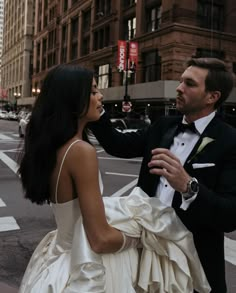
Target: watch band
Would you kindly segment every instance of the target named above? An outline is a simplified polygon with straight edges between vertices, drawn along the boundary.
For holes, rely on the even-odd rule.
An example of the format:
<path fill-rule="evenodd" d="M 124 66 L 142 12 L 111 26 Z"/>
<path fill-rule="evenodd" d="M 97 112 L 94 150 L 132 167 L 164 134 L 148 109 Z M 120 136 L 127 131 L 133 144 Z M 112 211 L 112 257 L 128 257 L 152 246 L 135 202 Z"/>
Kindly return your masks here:
<path fill-rule="evenodd" d="M 199 185 L 198 180 L 194 177 L 193 177 L 188 181 L 187 186 L 187 191 L 183 193 L 181 193 L 184 199 L 188 199 L 198 194 L 199 190 Z"/>

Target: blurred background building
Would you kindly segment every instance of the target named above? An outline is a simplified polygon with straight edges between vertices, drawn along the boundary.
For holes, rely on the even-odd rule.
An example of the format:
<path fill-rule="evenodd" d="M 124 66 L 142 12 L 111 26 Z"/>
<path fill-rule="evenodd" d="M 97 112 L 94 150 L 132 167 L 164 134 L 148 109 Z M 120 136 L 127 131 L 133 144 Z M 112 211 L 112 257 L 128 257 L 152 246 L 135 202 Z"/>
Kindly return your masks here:
<path fill-rule="evenodd" d="M 2 88 L 1 75 L 1 70 L 2 56 L 3 38 L 3 34 L 4 16 L 4 0 L 0 0 L 0 105 L 4 105 L 7 101 L 7 93 L 3 87 Z"/>
<path fill-rule="evenodd" d="M 4 0 L 4 14 L 3 43 L 1 73 L 1 82 L 2 86 L 7 92 L 7 98 L 10 104 L 16 104 L 18 100 L 19 100 L 25 97 L 31 97 L 31 85 L 33 69 L 32 64 L 33 60 L 32 56 L 33 52 L 33 31 L 34 9 L 34 0 L 17 1 L 11 0 Z"/>
<path fill-rule="evenodd" d="M 3 32 L 4 16 L 4 0 L 0 0 L 0 87 L 1 85 L 1 58 L 2 54 L 3 38 Z"/>
<path fill-rule="evenodd" d="M 210 56 L 223 59 L 231 70 L 236 74 L 236 2 L 232 0 L 132 0 L 52 0 L 20 1 L 15 5 L 13 0 L 5 0 L 5 7 L 4 44 L 2 66 L 4 86 L 8 89 L 8 96 L 13 97 L 15 93 L 20 94 L 17 105 L 31 104 L 39 92 L 43 80 L 47 72 L 55 66 L 62 63 L 75 63 L 92 69 L 97 73 L 99 86 L 104 94 L 104 103 L 106 108 L 114 117 L 122 115 L 122 103 L 124 99 L 126 89 L 132 104 L 132 113 L 138 116 L 148 114 L 151 119 L 161 114 L 170 114 L 175 112 L 175 105 L 176 87 L 181 74 L 184 69 L 183 65 L 188 58 Z M 135 66 L 129 69 L 127 73 L 117 69 L 118 49 L 118 40 L 138 43 L 138 57 Z M 236 115 L 236 91 L 235 88 L 224 108 L 231 115 Z M 34 35 L 32 39 L 33 18 L 34 20 Z"/>

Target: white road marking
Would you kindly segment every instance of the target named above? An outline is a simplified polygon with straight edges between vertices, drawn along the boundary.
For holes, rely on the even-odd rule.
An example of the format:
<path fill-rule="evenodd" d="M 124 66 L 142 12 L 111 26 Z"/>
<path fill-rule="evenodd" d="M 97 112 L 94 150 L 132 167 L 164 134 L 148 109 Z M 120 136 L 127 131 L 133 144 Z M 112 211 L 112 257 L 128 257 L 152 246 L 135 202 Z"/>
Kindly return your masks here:
<path fill-rule="evenodd" d="M 5 207 L 6 205 L 0 197 L 0 207 Z"/>
<path fill-rule="evenodd" d="M 129 177 L 136 177 L 137 179 L 138 175 L 130 174 L 119 173 L 109 172 L 105 172 L 105 174 L 110 175 L 124 176 Z"/>
<path fill-rule="evenodd" d="M 230 263 L 234 265 L 236 265 L 236 241 L 226 237 L 224 237 L 225 243 L 224 241 L 225 249 L 225 260 Z"/>
<path fill-rule="evenodd" d="M 98 159 L 108 160 L 112 160 L 127 161 L 140 162 L 143 160 L 141 159 L 128 159 L 113 157 L 98 157 Z"/>
<path fill-rule="evenodd" d="M 98 153 L 104 152 L 104 149 L 99 149 L 95 151 Z"/>
<path fill-rule="evenodd" d="M 13 153 L 17 152 L 21 152 L 24 150 L 19 148 L 18 148 L 16 149 L 8 149 L 2 150 L 4 149 L 0 150 L 0 152 L 13 152 Z"/>
<path fill-rule="evenodd" d="M 0 152 L 0 158 L 13 172 L 17 174 L 17 173 L 19 166 L 17 163 L 8 156 L 2 152 Z"/>
<path fill-rule="evenodd" d="M 133 187 L 137 185 L 138 179 L 137 177 L 136 179 L 132 181 L 128 184 L 123 187 L 119 190 L 111 195 L 111 197 L 119 197 L 125 193 L 127 191 Z"/>
<path fill-rule="evenodd" d="M 10 217 L 1 217 L 0 220 L 0 232 L 16 230 L 19 230 L 20 228 L 17 223 L 15 219 L 13 217 L 9 216 Z"/>
<path fill-rule="evenodd" d="M 0 140 L 12 140 L 12 138 L 6 135 L 2 134 L 0 134 Z"/>

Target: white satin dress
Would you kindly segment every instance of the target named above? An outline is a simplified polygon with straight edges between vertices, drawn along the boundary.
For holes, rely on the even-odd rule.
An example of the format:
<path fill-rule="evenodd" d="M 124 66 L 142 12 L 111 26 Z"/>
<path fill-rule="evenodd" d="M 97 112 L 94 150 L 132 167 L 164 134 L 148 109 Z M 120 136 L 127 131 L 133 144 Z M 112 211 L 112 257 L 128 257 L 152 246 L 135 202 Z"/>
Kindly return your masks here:
<path fill-rule="evenodd" d="M 47 234 L 38 245 L 31 258 L 24 275 L 20 288 L 19 293 L 135 293 L 142 293 L 146 292 L 153 293 L 190 293 L 195 289 L 200 293 L 207 293 L 211 291 L 199 260 L 193 241 L 192 235 L 179 220 L 172 208 L 164 206 L 157 198 L 150 198 L 137 186 L 128 197 L 117 198 L 103 197 L 108 223 L 134 237 L 141 237 L 143 248 L 139 251 L 133 248 L 124 251 L 120 253 L 106 254 L 101 255 L 94 253 L 91 249 L 86 236 L 78 200 L 76 199 L 62 204 L 58 203 L 52 204 L 52 209 L 56 219 L 57 229 Z M 63 163 L 67 153 L 72 145 L 71 143 L 64 156 L 58 176 L 58 182 Z"/>

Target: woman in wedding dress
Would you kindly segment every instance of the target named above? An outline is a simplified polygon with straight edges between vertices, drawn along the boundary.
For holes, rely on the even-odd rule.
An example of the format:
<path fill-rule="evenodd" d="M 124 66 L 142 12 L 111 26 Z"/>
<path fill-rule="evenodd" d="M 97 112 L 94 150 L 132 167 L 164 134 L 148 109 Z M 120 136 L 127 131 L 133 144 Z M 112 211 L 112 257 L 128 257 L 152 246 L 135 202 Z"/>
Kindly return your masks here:
<path fill-rule="evenodd" d="M 24 150 L 19 170 L 25 197 L 38 204 L 50 203 L 56 220 L 57 229 L 47 234 L 39 244 L 33 254 L 25 272 L 20 288 L 19 293 L 68 293 L 77 292 L 82 293 L 91 292 L 102 293 L 163 292 L 193 292 L 193 288 L 199 292 L 208 293 L 210 289 L 196 252 L 191 234 L 176 216 L 173 209 L 163 206 L 157 198 L 150 198 L 139 188 L 135 188 L 127 198 L 101 198 L 102 187 L 95 148 L 86 139 L 86 123 L 99 119 L 102 108 L 102 96 L 98 88 L 92 72 L 76 65 L 59 65 L 48 73 L 33 109 L 31 118 L 26 131 Z M 142 250 L 137 250 L 141 243 Z"/>

